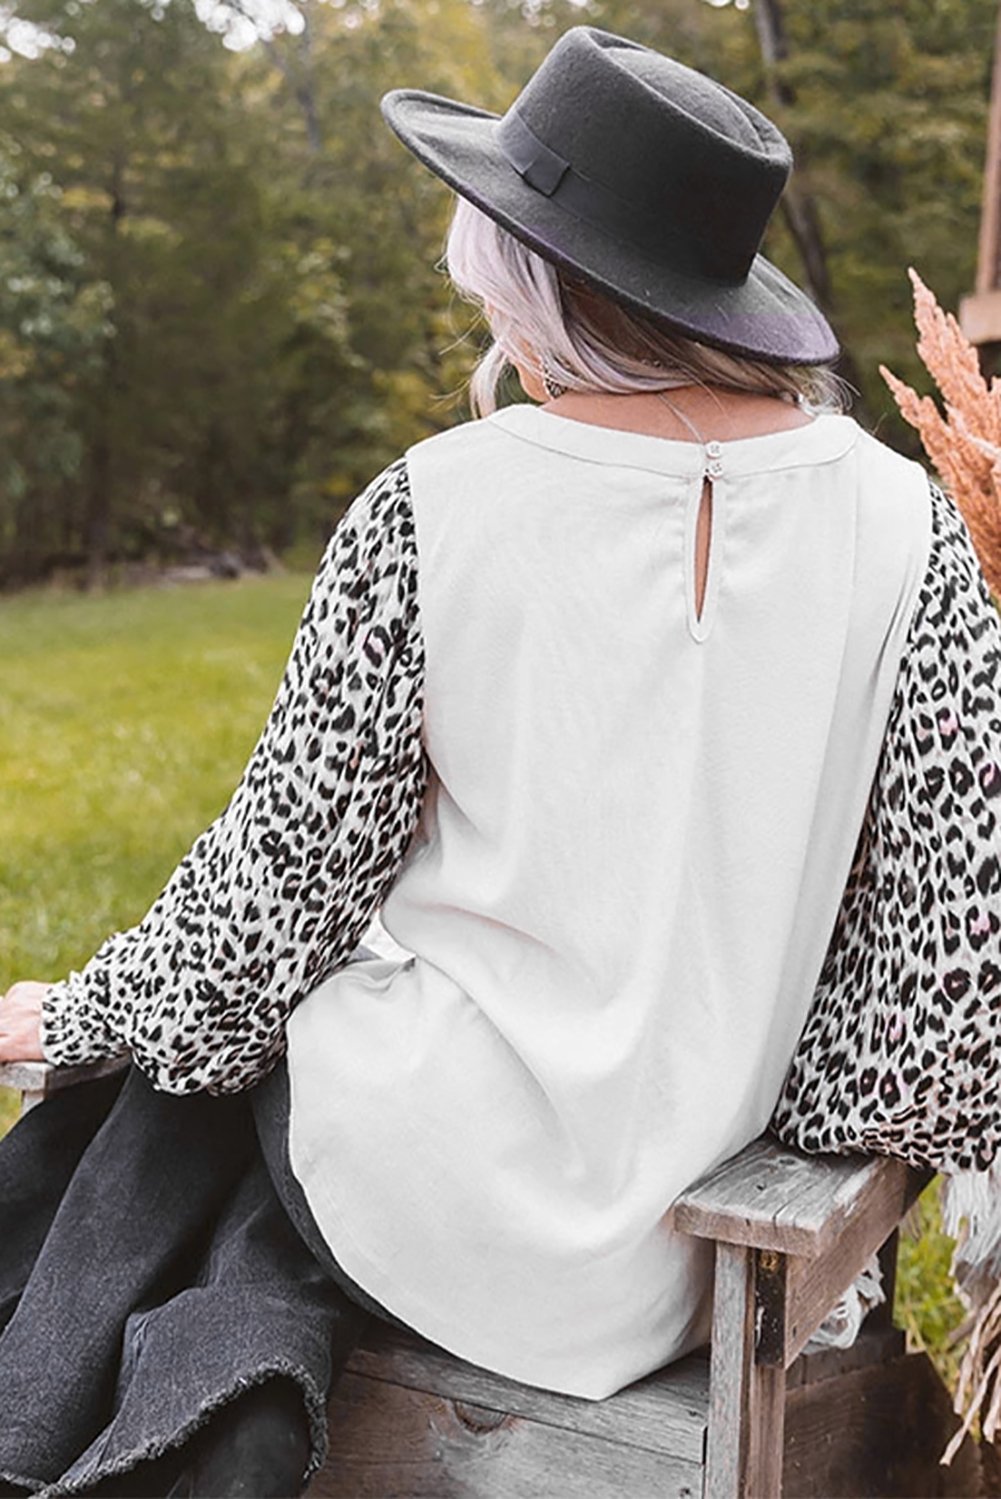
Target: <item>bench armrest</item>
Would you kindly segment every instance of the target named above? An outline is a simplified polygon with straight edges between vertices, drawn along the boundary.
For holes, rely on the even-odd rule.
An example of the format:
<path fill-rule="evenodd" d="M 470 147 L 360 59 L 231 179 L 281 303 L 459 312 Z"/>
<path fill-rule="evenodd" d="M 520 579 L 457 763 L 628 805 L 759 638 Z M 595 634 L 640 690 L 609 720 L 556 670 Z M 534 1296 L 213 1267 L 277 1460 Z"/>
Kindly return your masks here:
<path fill-rule="evenodd" d="M 764 1135 L 705 1175 L 680 1196 L 675 1205 L 674 1222 L 678 1228 L 694 1236 L 811 1259 L 821 1258 L 861 1220 L 885 1223 L 889 1235 L 932 1176 L 891 1157 L 808 1155 L 781 1145 L 773 1136 Z"/>
<path fill-rule="evenodd" d="M 782 1481 L 786 1373 L 821 1323 L 876 1252 L 890 1241 L 883 1258 L 892 1275 L 896 1226 L 932 1175 L 888 1157 L 809 1155 L 783 1146 L 766 1134 L 703 1176 L 675 1201 L 671 1218 L 678 1229 L 715 1242 L 715 1264 L 706 1499 L 780 1494 Z"/>
<path fill-rule="evenodd" d="M 23 1098 L 23 1112 L 65 1087 L 113 1074 L 129 1064 L 130 1056 L 124 1055 L 78 1066 L 58 1067 L 40 1061 L 8 1063 L 0 1063 L 0 1086 L 21 1093 Z"/>

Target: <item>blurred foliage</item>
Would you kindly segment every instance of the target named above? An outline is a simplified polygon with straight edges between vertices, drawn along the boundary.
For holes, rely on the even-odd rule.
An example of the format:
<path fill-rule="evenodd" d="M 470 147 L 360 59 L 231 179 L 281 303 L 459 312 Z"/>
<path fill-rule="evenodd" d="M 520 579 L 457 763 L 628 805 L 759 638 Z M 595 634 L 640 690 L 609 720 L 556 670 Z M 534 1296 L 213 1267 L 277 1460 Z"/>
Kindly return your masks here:
<path fill-rule="evenodd" d="M 901 1233 L 894 1310 L 894 1322 L 905 1330 L 909 1349 L 928 1352 L 950 1390 L 955 1388 L 962 1346 L 957 1334 L 967 1316 L 955 1290 L 950 1271 L 955 1241 L 942 1230 L 938 1178 L 915 1204 Z"/>
<path fill-rule="evenodd" d="M 385 90 L 409 84 L 503 111 L 562 29 L 585 21 L 633 36 L 706 70 L 763 105 L 789 133 L 800 161 L 799 190 L 815 201 L 833 317 L 852 361 L 869 419 L 901 447 L 912 443 L 877 378 L 878 362 L 920 380 L 908 311 L 907 264 L 915 265 L 946 307 L 972 286 L 996 0 L 780 1 L 788 48 L 776 68 L 762 62 L 754 10 L 680 0 L 290 0 L 287 28 L 253 27 L 253 0 L 220 0 L 209 30 L 193 0 L 16 0 L 3 8 L 12 55 L 0 67 L 0 584 L 42 576 L 56 564 L 85 563 L 100 577 L 111 559 L 169 552 L 179 526 L 194 528 L 209 543 L 283 550 L 325 536 L 350 497 L 409 443 L 466 416 L 461 390 L 480 336 L 472 314 L 449 290 L 438 267 L 451 195 L 399 145 L 378 114 Z M 765 247 L 782 267 L 802 282 L 801 248 L 778 216 Z M 227 15 L 257 40 L 240 52 L 224 44 Z M 47 44 L 14 52 L 28 22 Z"/>

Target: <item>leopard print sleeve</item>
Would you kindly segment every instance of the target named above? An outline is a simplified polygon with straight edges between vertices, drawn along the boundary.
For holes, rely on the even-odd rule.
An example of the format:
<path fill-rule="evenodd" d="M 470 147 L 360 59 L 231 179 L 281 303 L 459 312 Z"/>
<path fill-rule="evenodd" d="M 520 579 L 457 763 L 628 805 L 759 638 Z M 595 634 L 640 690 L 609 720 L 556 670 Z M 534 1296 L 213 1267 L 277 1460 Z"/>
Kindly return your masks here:
<path fill-rule="evenodd" d="M 258 1081 L 284 1049 L 285 1021 L 296 1002 L 346 961 L 397 874 L 416 824 L 427 777 L 421 736 L 424 662 L 418 610 L 416 541 L 405 458 L 379 475 L 343 517 L 322 559 L 275 703 L 239 785 L 224 812 L 195 842 L 142 922 L 108 939 L 84 969 L 48 989 L 43 1003 L 42 1048 L 48 1060 L 65 1065 L 128 1052 L 157 1088 L 174 1093 L 237 1091 Z"/>
<path fill-rule="evenodd" d="M 882 753 L 851 874 L 807 1022 L 772 1123 L 781 1139 L 811 1151 L 872 1151 L 892 1154 L 948 1173 L 988 1165 L 999 1148 L 999 1062 L 1001 1058 L 1001 829 L 1001 628 L 962 517 L 951 500 L 933 487 L 931 556 L 905 647 Z"/>

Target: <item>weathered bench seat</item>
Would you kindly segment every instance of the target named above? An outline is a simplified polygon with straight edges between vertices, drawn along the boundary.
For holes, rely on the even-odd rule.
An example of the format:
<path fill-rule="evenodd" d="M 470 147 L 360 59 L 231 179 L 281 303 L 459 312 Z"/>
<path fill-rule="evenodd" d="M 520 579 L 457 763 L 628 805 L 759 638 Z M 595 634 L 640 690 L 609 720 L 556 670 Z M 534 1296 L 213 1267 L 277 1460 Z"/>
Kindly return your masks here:
<path fill-rule="evenodd" d="M 584 1401 L 522 1385 L 458 1359 L 416 1336 L 373 1321 L 331 1398 L 331 1455 L 309 1488 L 310 1499 L 677 1499 L 776 1499 L 780 1496 L 877 1497 L 980 1494 L 978 1448 L 968 1438 L 949 1469 L 937 1461 L 957 1423 L 945 1388 L 925 1354 L 906 1351 L 904 1334 L 891 1323 L 897 1226 L 929 1178 L 889 1158 L 805 1157 L 764 1136 L 690 1188 L 672 1209 L 677 1227 L 716 1243 L 716 1276 L 712 1346 L 639 1381 L 603 1402 Z M 891 1303 L 871 1312 L 856 1343 L 846 1350 L 811 1348 L 809 1339 L 873 1254 L 878 1251 Z M 0 1085 L 22 1089 L 28 1108 L 89 1072 L 28 1064 L 0 1069 Z"/>

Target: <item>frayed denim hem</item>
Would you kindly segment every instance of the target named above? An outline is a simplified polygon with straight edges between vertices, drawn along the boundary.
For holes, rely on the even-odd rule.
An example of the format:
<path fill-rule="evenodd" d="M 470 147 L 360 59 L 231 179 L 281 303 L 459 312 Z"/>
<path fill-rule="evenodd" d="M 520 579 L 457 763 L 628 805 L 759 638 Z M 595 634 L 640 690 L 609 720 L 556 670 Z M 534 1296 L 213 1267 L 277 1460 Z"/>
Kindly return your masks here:
<path fill-rule="evenodd" d="M 39 1493 L 44 1489 L 44 1482 L 0 1468 L 0 1482 L 6 1483 L 26 1489 L 30 1493 L 34 1494 Z"/>
<path fill-rule="evenodd" d="M 181 1447 L 205 1426 L 213 1415 L 238 1396 L 274 1377 L 283 1376 L 293 1379 L 303 1394 L 310 1430 L 311 1454 L 301 1482 L 300 1493 L 325 1462 L 329 1445 L 326 1398 L 306 1370 L 281 1360 L 275 1360 L 273 1364 L 251 1377 L 239 1376 L 231 1387 L 206 1400 L 196 1415 L 170 1437 L 141 1445 L 108 1461 L 97 1455 L 92 1466 L 73 1477 L 66 1475 L 53 1484 L 31 1489 L 42 1499 L 58 1499 L 87 1492 L 98 1484 L 130 1472 L 142 1463 L 156 1460 Z M 21 1484 L 25 1481 L 12 1475 L 7 1481 Z"/>
<path fill-rule="evenodd" d="M 223 1405 L 271 1378 L 287 1377 L 301 1390 L 308 1419 L 310 1453 L 303 1486 L 322 1464 L 327 1450 L 326 1395 L 369 1315 L 346 1295 L 307 1247 L 275 1192 L 255 1128 L 251 1098 L 159 1095 L 134 1068 L 123 1077 L 70 1089 L 29 1113 L 0 1143 L 0 1303 L 8 1312 L 0 1331 L 0 1481 L 46 1499 L 79 1494 L 179 1450 Z M 279 1114 L 273 1125 L 280 1135 L 287 1122 Z"/>

